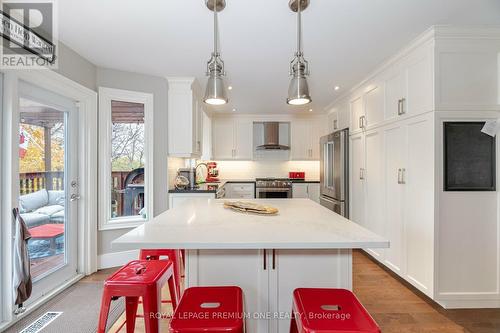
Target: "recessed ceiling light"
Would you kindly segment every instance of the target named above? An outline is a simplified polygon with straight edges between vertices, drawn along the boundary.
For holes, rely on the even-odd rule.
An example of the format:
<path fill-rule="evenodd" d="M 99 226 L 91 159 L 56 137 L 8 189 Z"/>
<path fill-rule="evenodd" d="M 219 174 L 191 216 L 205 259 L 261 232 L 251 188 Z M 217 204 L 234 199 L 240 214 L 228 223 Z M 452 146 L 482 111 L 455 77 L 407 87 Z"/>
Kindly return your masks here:
<path fill-rule="evenodd" d="M 312 107 L 310 110 L 309 108 L 309 112 L 312 112 L 313 111 Z"/>
<path fill-rule="evenodd" d="M 236 110 L 236 108 L 233 108 L 232 111 L 235 112 Z"/>
<path fill-rule="evenodd" d="M 336 91 L 338 91 L 340 88 L 340 86 L 335 86 L 334 89 Z"/>
<path fill-rule="evenodd" d="M 232 90 L 234 88 L 232 86 L 228 86 L 228 90 Z"/>

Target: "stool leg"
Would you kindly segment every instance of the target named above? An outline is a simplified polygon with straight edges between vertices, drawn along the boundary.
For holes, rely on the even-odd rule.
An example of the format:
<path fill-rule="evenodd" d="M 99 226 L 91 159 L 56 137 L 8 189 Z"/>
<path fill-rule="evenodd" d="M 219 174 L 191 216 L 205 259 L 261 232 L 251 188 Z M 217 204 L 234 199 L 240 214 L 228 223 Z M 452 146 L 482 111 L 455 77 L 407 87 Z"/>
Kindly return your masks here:
<path fill-rule="evenodd" d="M 145 329 L 146 333 L 159 333 L 159 321 L 161 309 L 161 289 L 159 288 L 154 292 L 147 293 L 147 297 L 143 298 L 144 317 L 145 325 Z"/>
<path fill-rule="evenodd" d="M 290 333 L 298 333 L 298 330 L 296 321 L 294 312 L 292 311 L 290 327 Z"/>
<path fill-rule="evenodd" d="M 168 281 L 169 291 L 172 303 L 173 310 L 175 311 L 175 308 L 176 310 L 179 299 L 177 282 L 174 276 L 173 276 L 168 279 Z"/>
<path fill-rule="evenodd" d="M 135 329 L 135 324 L 137 312 L 138 304 L 138 297 L 126 297 L 126 332 L 129 333 L 133 333 Z"/>
<path fill-rule="evenodd" d="M 97 333 L 105 333 L 107 320 L 110 307 L 111 300 L 111 296 L 107 291 L 105 286 L 103 293 L 99 318 Z"/>

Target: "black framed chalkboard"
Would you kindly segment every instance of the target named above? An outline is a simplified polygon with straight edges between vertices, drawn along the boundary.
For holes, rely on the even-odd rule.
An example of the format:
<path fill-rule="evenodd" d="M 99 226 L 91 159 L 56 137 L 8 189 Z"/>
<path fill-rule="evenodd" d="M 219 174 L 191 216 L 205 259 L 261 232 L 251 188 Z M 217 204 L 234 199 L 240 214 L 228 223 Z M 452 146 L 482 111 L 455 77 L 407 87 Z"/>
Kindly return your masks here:
<path fill-rule="evenodd" d="M 495 138 L 481 132 L 484 122 L 444 122 L 444 191 L 496 191 L 496 142 Z"/>

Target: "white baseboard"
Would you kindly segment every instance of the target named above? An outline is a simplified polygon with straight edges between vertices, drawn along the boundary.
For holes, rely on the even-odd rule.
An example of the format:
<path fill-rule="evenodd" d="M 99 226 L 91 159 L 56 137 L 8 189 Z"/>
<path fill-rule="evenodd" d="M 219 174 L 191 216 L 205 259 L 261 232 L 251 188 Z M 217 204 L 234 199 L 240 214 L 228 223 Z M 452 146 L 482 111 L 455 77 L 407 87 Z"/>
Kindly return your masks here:
<path fill-rule="evenodd" d="M 458 300 L 436 300 L 437 303 L 446 309 L 470 309 L 491 308 L 500 308 L 500 300 L 491 300 L 487 299 L 479 300 L 469 300 L 462 299 Z"/>
<path fill-rule="evenodd" d="M 97 266 L 98 264 L 98 269 L 103 269 L 115 267 L 119 267 L 124 265 L 130 261 L 135 260 L 139 258 L 139 250 L 131 250 L 127 251 L 108 253 L 98 255 Z"/>

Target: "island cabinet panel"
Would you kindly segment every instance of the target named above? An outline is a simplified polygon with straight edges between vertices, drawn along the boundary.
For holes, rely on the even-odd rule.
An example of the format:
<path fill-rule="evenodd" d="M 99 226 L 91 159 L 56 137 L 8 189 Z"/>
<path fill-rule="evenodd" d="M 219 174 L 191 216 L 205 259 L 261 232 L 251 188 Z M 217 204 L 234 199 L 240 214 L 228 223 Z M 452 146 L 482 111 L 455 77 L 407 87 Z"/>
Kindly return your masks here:
<path fill-rule="evenodd" d="M 197 286 L 232 285 L 242 287 L 244 294 L 244 304 L 246 315 L 246 333 L 252 333 L 289 333 L 293 290 L 300 287 L 319 287 L 352 289 L 352 253 L 350 249 L 270 249 L 219 250 L 188 250 L 186 264 L 186 287 Z"/>
<path fill-rule="evenodd" d="M 287 333 L 290 332 L 290 319 L 292 304 L 292 295 L 294 290 L 299 287 L 308 288 L 337 288 L 352 289 L 351 269 L 352 265 L 351 250 L 343 250 L 334 249 L 330 250 L 274 250 L 274 262 L 271 257 L 271 263 L 275 262 L 270 271 L 269 290 L 270 312 L 277 315 L 281 319 L 271 322 L 269 332 Z"/>
<path fill-rule="evenodd" d="M 264 315 L 269 312 L 269 305 L 268 292 L 269 268 L 264 266 L 264 250 L 248 250 L 187 250 L 186 273 L 186 287 L 199 286 L 239 286 L 244 291 L 244 304 L 245 312 L 250 314 L 250 317 Z M 265 320 L 246 318 L 246 324 L 247 332 L 267 332 L 268 328 Z M 266 266 L 271 262 L 266 259 Z"/>

